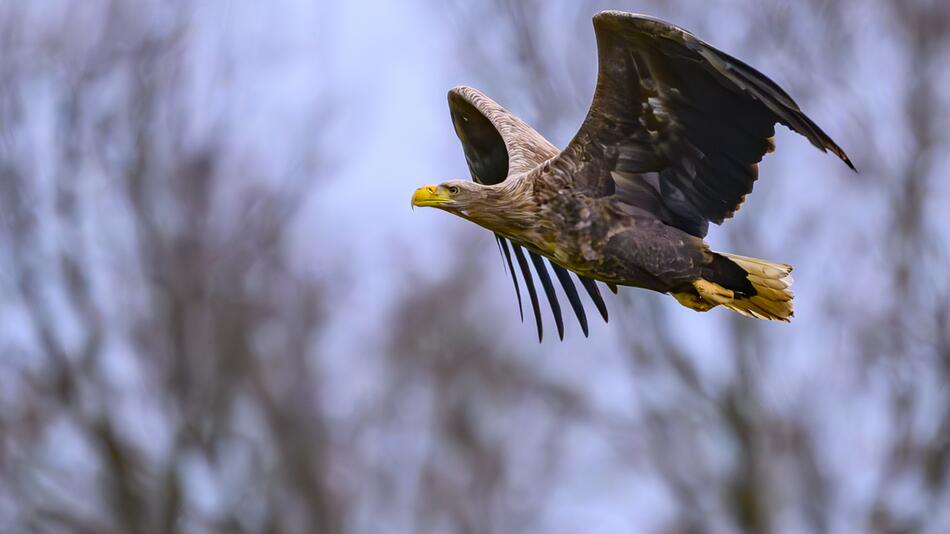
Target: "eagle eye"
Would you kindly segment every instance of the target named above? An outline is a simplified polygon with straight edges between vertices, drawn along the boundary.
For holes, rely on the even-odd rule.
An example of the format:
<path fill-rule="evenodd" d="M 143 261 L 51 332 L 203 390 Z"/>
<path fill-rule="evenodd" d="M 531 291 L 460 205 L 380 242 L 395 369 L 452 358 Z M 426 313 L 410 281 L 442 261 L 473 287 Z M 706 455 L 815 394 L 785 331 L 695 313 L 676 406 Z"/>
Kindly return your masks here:
<path fill-rule="evenodd" d="M 450 186 L 447 188 L 449 193 L 453 195 L 457 195 L 460 191 L 460 188 L 456 186 Z"/>

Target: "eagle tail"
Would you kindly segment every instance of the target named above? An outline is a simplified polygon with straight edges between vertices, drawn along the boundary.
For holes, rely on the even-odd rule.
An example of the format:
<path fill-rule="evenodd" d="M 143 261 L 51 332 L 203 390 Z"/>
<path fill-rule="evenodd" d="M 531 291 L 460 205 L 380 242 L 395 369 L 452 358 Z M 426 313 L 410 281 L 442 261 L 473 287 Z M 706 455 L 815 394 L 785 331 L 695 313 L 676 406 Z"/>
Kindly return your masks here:
<path fill-rule="evenodd" d="M 754 294 L 745 294 L 728 289 L 719 283 L 700 278 L 692 284 L 703 300 L 715 305 L 720 305 L 743 315 L 760 319 L 789 322 L 793 315 L 793 294 L 790 288 L 794 280 L 790 274 L 792 270 L 791 265 L 760 259 L 730 254 L 718 253 L 743 270 L 748 281 L 754 289 Z"/>

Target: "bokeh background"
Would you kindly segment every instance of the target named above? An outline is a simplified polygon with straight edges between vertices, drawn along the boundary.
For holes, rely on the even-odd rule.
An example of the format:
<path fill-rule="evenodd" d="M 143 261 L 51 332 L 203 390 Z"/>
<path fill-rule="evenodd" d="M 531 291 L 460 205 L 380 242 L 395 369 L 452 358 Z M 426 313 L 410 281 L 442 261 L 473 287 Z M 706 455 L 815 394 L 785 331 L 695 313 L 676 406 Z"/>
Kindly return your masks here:
<path fill-rule="evenodd" d="M 950 3 L 943 0 L 408 1 L 404 2 L 0 0 L 0 532 L 166 533 L 171 532 L 410 533 L 950 532 L 950 276 L 949 267 Z M 698 315 L 667 297 L 629 288 L 609 298 L 610 324 L 593 323 L 587 340 L 566 309 L 567 339 L 557 342 L 549 314 L 544 343 L 538 344 L 532 322 L 520 323 L 515 297 L 490 233 L 436 210 L 409 210 L 414 187 L 469 175 L 448 115 L 444 94 L 455 84 L 475 85 L 525 119 L 560 147 L 568 142 L 587 110 L 597 69 L 591 14 L 609 8 L 648 13 L 674 22 L 756 66 L 782 85 L 851 154 L 860 175 L 783 129 L 746 207 L 708 237 L 714 248 L 795 264 L 797 319 L 790 325 L 752 321 L 721 310 Z"/>

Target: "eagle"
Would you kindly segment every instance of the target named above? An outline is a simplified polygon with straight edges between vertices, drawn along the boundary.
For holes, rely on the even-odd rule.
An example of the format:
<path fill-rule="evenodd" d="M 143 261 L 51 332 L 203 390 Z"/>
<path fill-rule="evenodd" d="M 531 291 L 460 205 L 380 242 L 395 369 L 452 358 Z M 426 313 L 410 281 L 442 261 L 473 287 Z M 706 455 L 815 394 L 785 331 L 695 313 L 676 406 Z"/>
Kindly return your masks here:
<path fill-rule="evenodd" d="M 683 29 L 650 16 L 608 10 L 592 17 L 598 52 L 598 75 L 592 103 L 581 127 L 562 152 L 520 119 L 477 90 L 462 86 L 450 90 L 448 101 L 454 128 L 461 142 L 472 180 L 451 180 L 414 190 L 411 206 L 438 208 L 492 230 L 513 279 L 520 309 L 521 297 L 512 255 L 519 266 L 534 311 L 539 339 L 543 337 L 540 309 L 529 260 L 549 301 L 562 340 L 563 322 L 555 288 L 543 259 L 547 259 L 585 334 L 589 335 L 586 314 L 570 272 L 574 273 L 606 322 L 609 316 L 596 282 L 602 282 L 614 292 L 622 285 L 670 294 L 683 306 L 701 312 L 720 306 L 752 318 L 789 322 L 793 315 L 791 265 L 711 250 L 704 240 L 710 222 L 721 224 L 738 210 L 758 177 L 758 162 L 774 149 L 775 124 L 780 123 L 809 140 L 819 150 L 832 152 L 854 171 L 850 158 L 777 84 L 747 64 L 715 48 Z"/>

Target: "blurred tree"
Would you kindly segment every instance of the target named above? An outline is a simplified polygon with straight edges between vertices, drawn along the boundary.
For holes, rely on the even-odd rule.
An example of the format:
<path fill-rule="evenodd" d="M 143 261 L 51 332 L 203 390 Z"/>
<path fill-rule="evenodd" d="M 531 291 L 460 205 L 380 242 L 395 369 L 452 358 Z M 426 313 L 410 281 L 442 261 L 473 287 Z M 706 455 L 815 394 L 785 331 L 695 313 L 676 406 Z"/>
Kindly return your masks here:
<path fill-rule="evenodd" d="M 0 94 L 2 244 L 11 254 L 4 255 L 4 391 L 0 416 L 0 530 L 107 532 L 237 531 L 340 532 L 342 496 L 332 487 L 329 460 L 333 448 L 319 400 L 322 378 L 312 350 L 325 322 L 321 285 L 295 272 L 288 260 L 287 229 L 309 186 L 293 179 L 278 182 L 222 133 L 237 116 L 224 114 L 203 125 L 192 92 L 197 87 L 191 59 L 196 43 L 192 6 L 111 2 L 72 4 L 50 18 L 24 3 L 4 3 L 0 9 L 4 48 Z M 297 172 L 310 176 L 316 169 L 306 165 Z"/>
<path fill-rule="evenodd" d="M 307 204 L 340 169 L 370 155 L 348 149 L 354 138 L 327 139 L 328 123 L 367 104 L 364 94 L 329 73 L 334 58 L 322 43 L 284 39 L 312 3 L 156 2 L 93 0 L 79 3 L 0 1 L 0 532 L 944 532 L 950 530 L 950 292 L 945 224 L 948 94 L 950 6 L 937 0 L 686 1 L 413 3 L 420 33 L 450 21 L 466 83 L 480 87 L 563 146 L 586 113 L 596 71 L 591 13 L 608 8 L 645 12 L 671 20 L 760 67 L 792 92 L 853 155 L 862 174 L 841 177 L 782 134 L 750 204 L 712 237 L 759 256 L 790 260 L 798 269 L 799 317 L 788 327 L 686 311 L 644 292 L 625 290 L 607 325 L 589 339 L 534 345 L 531 326 L 508 326 L 513 300 L 487 232 L 460 229 L 435 276 L 400 256 L 382 270 L 325 243 L 294 239 Z M 339 318 L 361 313 L 351 280 L 403 287 L 367 331 Z M 317 90 L 301 102 L 281 92 L 310 75 Z M 297 46 L 313 67 L 276 68 Z M 291 109 L 284 115 L 260 103 L 268 94 Z M 308 270 L 299 266 L 303 246 L 320 260 Z M 265 85 L 274 72 L 293 79 L 277 88 Z M 382 88 L 407 82 L 400 78 L 376 80 Z"/>

